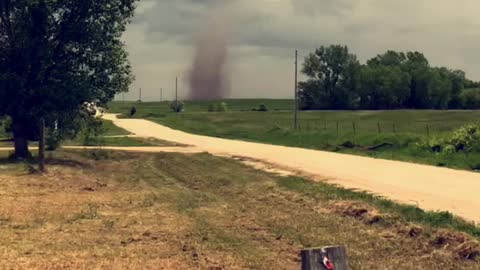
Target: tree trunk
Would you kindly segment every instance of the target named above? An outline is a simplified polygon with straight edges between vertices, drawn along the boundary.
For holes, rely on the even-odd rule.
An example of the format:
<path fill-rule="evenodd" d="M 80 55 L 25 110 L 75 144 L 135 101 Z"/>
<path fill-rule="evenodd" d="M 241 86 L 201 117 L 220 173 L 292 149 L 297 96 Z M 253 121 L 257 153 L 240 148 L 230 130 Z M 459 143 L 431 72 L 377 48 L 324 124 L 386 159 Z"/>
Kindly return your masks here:
<path fill-rule="evenodd" d="M 29 152 L 28 145 L 27 132 L 25 132 L 25 128 L 21 123 L 17 123 L 14 121 L 12 121 L 13 132 L 14 140 L 14 146 L 15 150 L 14 157 L 16 159 L 27 159 L 31 157 L 31 153 Z"/>
<path fill-rule="evenodd" d="M 28 140 L 25 138 L 15 136 L 14 139 L 15 150 L 14 157 L 16 159 L 27 159 L 31 157 L 31 155 L 28 148 Z"/>
<path fill-rule="evenodd" d="M 40 121 L 39 140 L 39 149 L 38 147 L 39 153 L 39 168 L 40 172 L 44 173 L 45 171 L 45 121 L 43 117 Z"/>

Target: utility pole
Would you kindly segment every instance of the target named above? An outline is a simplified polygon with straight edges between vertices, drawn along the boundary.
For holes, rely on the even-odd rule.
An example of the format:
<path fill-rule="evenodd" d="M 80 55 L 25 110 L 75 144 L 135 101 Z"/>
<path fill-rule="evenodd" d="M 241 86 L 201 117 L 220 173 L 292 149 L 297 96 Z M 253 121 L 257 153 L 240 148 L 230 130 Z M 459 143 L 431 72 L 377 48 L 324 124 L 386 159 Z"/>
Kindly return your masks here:
<path fill-rule="evenodd" d="M 295 79 L 294 96 L 295 100 L 294 101 L 294 130 L 297 130 L 298 128 L 298 50 L 295 50 Z"/>
<path fill-rule="evenodd" d="M 178 102 L 178 77 L 176 77 L 176 81 L 175 94 L 175 100 L 177 104 Z"/>
<path fill-rule="evenodd" d="M 125 93 L 122 93 L 122 100 L 124 104 L 125 102 Z"/>
<path fill-rule="evenodd" d="M 163 100 L 163 90 L 164 89 L 160 88 L 160 102 L 164 101 Z"/>
<path fill-rule="evenodd" d="M 39 149 L 38 147 L 39 155 L 39 171 L 42 173 L 46 172 L 45 171 L 45 120 L 43 117 L 40 119 L 40 123 L 39 128 L 40 128 L 39 133 Z"/>

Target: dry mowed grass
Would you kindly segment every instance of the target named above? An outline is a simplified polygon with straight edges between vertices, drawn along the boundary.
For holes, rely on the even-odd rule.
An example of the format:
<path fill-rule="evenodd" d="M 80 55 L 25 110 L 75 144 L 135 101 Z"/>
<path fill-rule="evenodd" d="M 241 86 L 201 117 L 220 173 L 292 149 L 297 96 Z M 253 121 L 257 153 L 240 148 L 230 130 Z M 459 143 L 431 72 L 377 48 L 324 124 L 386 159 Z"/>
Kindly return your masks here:
<path fill-rule="evenodd" d="M 347 246 L 352 269 L 480 269 L 479 261 L 464 258 L 475 253 L 477 239 L 463 234 L 403 223 L 360 202 L 328 200 L 310 197 L 285 188 L 280 185 L 287 178 L 252 169 L 239 162 L 203 154 L 190 155 L 170 154 L 145 154 L 101 152 L 58 152 L 49 158 L 49 172 L 42 176 L 29 173 L 28 165 L 0 162 L 0 269 L 299 269 L 299 250 L 304 247 L 343 244 Z"/>

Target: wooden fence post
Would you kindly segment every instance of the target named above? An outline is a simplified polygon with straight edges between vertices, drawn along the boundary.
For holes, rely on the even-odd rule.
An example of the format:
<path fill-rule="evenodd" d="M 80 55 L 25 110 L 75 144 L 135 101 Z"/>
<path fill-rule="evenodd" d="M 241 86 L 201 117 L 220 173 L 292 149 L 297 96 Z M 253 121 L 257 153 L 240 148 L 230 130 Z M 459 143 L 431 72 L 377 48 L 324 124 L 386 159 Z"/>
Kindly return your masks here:
<path fill-rule="evenodd" d="M 308 249 L 301 250 L 302 265 L 301 270 L 323 270 L 327 269 L 344 270 L 349 270 L 346 248 L 343 246 L 332 246 L 328 247 Z M 328 261 L 332 263 L 328 266 Z M 330 265 L 334 268 L 329 268 Z"/>
<path fill-rule="evenodd" d="M 353 144 L 356 145 L 356 123 L 354 122 L 352 123 L 353 127 L 353 135 L 354 133 L 353 138 Z"/>
<path fill-rule="evenodd" d="M 45 121 L 43 117 L 40 121 L 39 134 L 39 149 L 38 147 L 39 155 L 39 171 L 43 173 L 45 172 Z"/>

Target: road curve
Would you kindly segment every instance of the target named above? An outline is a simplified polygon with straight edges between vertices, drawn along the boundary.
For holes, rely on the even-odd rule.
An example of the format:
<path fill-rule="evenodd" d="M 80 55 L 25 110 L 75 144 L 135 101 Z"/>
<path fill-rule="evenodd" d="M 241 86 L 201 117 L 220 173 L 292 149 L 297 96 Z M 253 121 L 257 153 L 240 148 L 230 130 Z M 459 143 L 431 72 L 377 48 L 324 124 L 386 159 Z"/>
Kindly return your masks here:
<path fill-rule="evenodd" d="M 116 115 L 108 114 L 104 117 L 116 125 L 142 137 L 153 137 L 159 139 L 193 146 L 198 149 L 216 155 L 241 156 L 260 160 L 311 175 L 318 180 L 326 180 L 344 187 L 368 191 L 404 203 L 417 205 L 423 209 L 449 211 L 468 220 L 480 223 L 480 174 L 472 172 L 394 161 L 290 147 L 240 141 L 195 135 L 172 129 L 150 121 L 139 119 L 117 119 Z"/>

